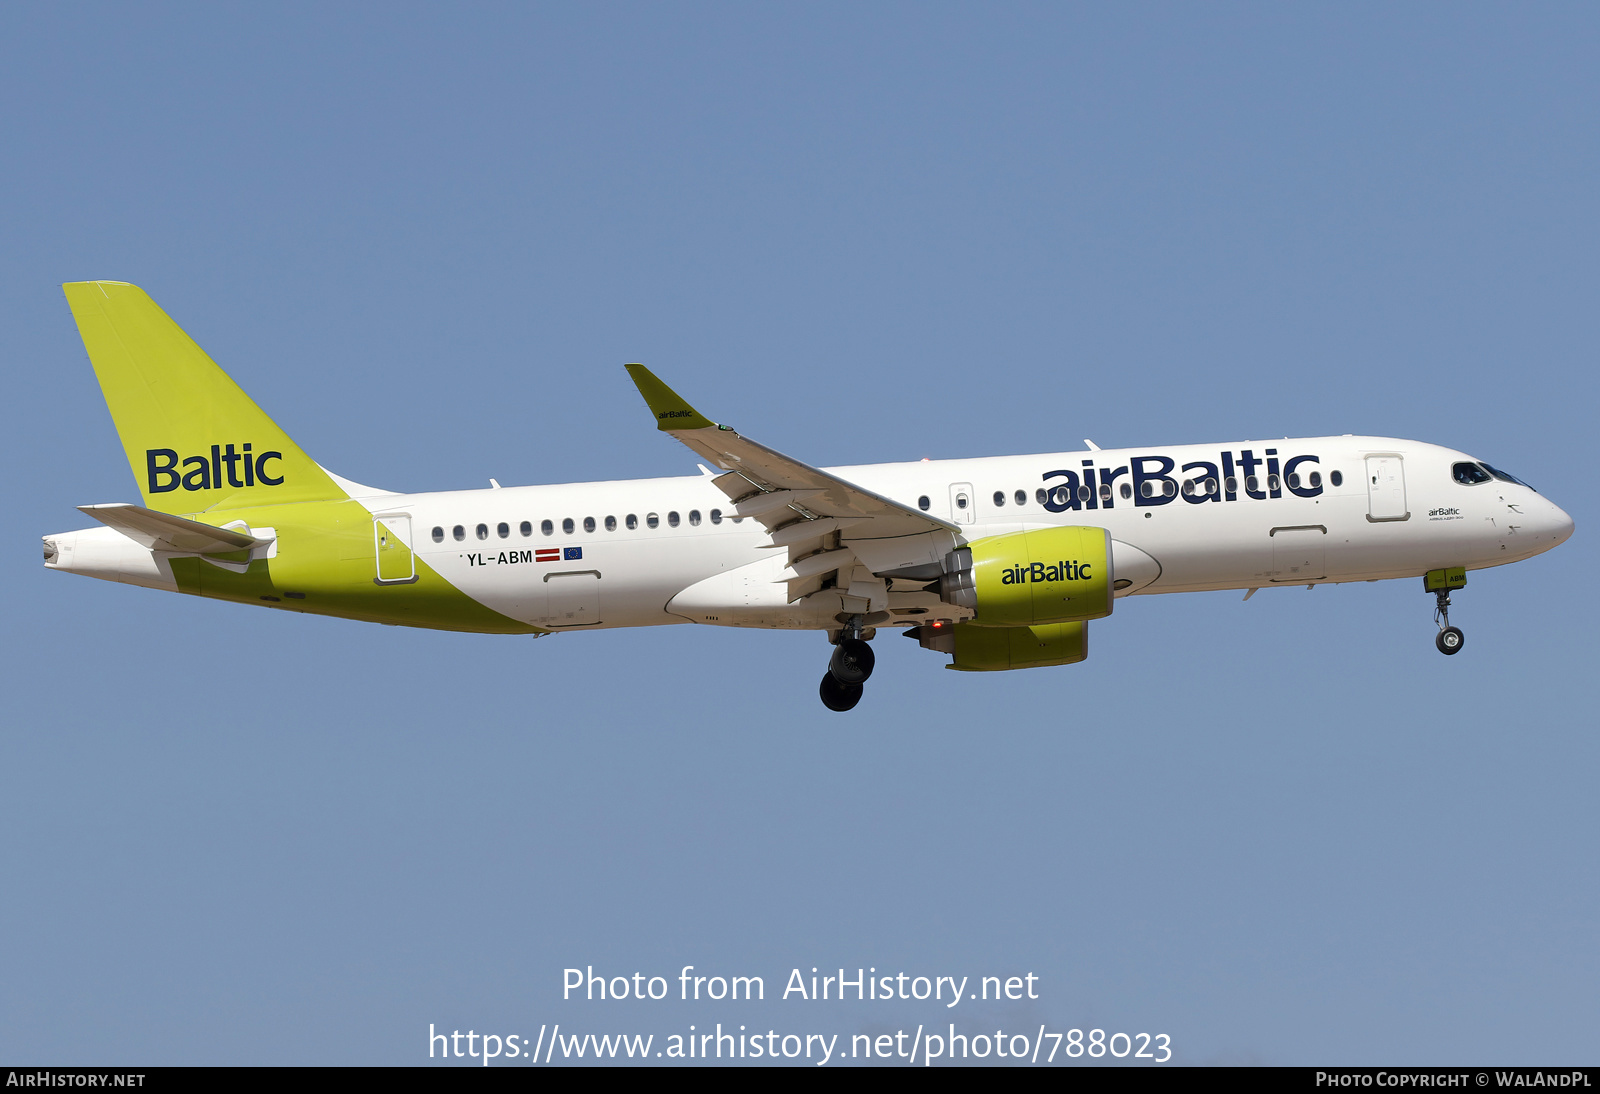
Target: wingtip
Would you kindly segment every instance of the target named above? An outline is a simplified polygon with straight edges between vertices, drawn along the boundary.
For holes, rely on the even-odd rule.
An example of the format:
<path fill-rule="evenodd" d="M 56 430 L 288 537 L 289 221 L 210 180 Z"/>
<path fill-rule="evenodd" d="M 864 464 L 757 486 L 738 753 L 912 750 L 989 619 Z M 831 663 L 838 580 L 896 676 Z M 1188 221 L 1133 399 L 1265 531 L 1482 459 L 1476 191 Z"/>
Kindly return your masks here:
<path fill-rule="evenodd" d="M 642 364 L 630 363 L 625 366 L 650 411 L 656 416 L 659 430 L 668 431 L 712 427 L 717 424 L 699 413 L 684 399 Z"/>

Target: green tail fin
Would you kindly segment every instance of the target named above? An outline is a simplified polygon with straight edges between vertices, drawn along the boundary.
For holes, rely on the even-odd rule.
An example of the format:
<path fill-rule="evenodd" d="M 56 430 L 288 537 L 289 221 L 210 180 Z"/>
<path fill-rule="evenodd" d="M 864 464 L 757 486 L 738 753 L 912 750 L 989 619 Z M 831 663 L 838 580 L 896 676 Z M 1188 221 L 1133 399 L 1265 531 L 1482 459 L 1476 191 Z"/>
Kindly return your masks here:
<path fill-rule="evenodd" d="M 346 493 L 268 417 L 142 289 L 124 282 L 97 281 L 64 284 L 63 288 L 147 508 L 176 513 L 347 497 Z"/>

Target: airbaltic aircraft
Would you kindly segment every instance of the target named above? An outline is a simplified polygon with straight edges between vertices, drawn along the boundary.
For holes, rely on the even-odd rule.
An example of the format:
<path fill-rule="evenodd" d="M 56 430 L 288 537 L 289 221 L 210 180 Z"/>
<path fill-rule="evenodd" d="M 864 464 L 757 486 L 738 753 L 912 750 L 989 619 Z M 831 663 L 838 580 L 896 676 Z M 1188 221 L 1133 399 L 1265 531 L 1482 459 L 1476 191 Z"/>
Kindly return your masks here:
<path fill-rule="evenodd" d="M 1449 593 L 1465 585 L 1465 572 L 1530 558 L 1563 542 L 1574 529 L 1569 515 L 1511 475 L 1464 453 L 1416 441 L 1350 436 L 1108 450 L 905 463 L 817 469 L 774 451 L 706 418 L 640 364 L 626 367 L 661 429 L 719 469 L 688 477 L 406 494 L 359 486 L 317 465 L 137 286 L 102 280 L 63 286 L 145 503 L 80 506 L 102 526 L 43 537 L 46 567 L 125 583 L 271 608 L 389 624 L 523 635 L 679 623 L 824 631 L 834 647 L 820 698 L 833 711 L 853 708 L 875 661 L 869 642 L 882 627 L 899 627 L 959 670 L 989 671 L 1072 664 L 1087 657 L 1086 622 L 1108 616 L 1120 596 L 1326 583 L 1421 577 L 1436 599 L 1437 648 L 1450 655 L 1462 649 L 1462 631 L 1448 623 Z"/>

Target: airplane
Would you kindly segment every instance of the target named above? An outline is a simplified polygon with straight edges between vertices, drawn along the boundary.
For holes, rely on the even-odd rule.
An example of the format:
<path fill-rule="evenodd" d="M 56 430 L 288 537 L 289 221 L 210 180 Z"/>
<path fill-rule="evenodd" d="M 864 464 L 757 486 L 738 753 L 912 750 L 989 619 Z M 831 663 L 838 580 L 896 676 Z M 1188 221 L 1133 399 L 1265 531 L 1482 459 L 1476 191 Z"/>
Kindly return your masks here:
<path fill-rule="evenodd" d="M 897 628 L 962 671 L 1001 671 L 1074 664 L 1087 658 L 1087 622 L 1108 617 L 1123 596 L 1306 585 L 1421 577 L 1435 600 L 1436 648 L 1454 656 L 1465 641 L 1447 613 L 1468 572 L 1527 559 L 1563 543 L 1574 531 L 1571 517 L 1514 476 L 1467 453 L 1416 441 L 1354 435 L 1130 448 L 1025 455 L 815 468 L 708 419 L 642 365 L 626 365 L 658 428 L 706 460 L 692 476 L 436 492 L 398 493 L 355 484 L 313 462 L 142 289 L 121 281 L 83 281 L 63 287 L 144 501 L 79 506 L 98 526 L 42 537 L 46 568 L 276 610 L 414 627 L 533 636 L 679 623 L 823 632 L 834 647 L 818 693 L 827 709 L 845 712 L 858 704 L 876 662 L 870 642 L 882 628 Z"/>

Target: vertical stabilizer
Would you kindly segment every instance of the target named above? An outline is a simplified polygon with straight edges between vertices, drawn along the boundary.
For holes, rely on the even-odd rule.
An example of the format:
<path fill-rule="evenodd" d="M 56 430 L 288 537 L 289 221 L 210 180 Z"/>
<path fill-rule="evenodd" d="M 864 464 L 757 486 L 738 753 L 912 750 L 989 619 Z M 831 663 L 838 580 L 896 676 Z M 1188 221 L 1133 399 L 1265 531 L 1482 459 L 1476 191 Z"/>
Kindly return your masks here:
<path fill-rule="evenodd" d="M 344 491 L 318 466 L 140 288 L 120 281 L 69 282 L 63 288 L 147 508 L 162 512 L 179 513 L 347 497 Z"/>

